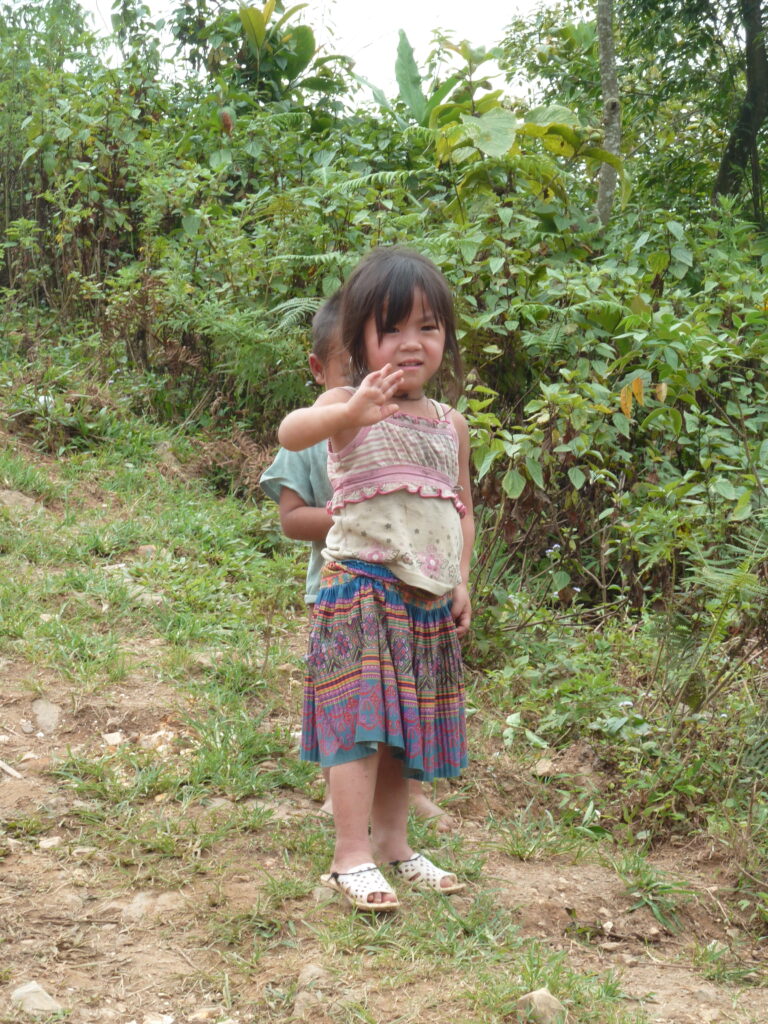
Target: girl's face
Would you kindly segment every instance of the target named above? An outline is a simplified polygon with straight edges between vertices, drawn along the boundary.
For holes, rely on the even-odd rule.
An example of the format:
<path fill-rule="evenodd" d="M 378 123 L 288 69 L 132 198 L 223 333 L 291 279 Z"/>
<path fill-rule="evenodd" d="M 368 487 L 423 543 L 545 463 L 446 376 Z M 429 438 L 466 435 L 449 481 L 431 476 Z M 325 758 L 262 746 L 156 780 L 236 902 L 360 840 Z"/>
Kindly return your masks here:
<path fill-rule="evenodd" d="M 445 342 L 445 330 L 437 321 L 420 290 L 415 290 L 410 312 L 405 319 L 396 324 L 386 324 L 383 335 L 379 340 L 374 317 L 369 318 L 364 327 L 364 340 L 366 363 L 369 372 L 380 369 L 388 363 L 403 371 L 402 386 L 397 393 L 411 398 L 420 398 L 428 381 L 438 372 L 442 361 Z"/>

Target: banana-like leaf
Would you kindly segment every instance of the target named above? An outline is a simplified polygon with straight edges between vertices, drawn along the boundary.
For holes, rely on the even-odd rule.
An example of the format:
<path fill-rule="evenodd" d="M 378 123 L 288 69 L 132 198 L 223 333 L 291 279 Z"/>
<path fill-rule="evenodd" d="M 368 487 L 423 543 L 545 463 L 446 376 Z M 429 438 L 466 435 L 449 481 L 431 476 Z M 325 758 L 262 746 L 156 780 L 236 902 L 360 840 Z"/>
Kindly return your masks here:
<path fill-rule="evenodd" d="M 239 10 L 239 15 L 248 41 L 255 52 L 259 51 L 263 45 L 266 37 L 266 23 L 264 15 L 261 11 L 254 7 L 241 7 Z"/>
<path fill-rule="evenodd" d="M 421 125 L 427 122 L 427 99 L 422 91 L 421 82 L 421 76 L 415 61 L 413 49 L 403 29 L 399 33 L 399 41 L 395 66 L 395 74 L 399 89 L 399 95 L 416 121 Z"/>

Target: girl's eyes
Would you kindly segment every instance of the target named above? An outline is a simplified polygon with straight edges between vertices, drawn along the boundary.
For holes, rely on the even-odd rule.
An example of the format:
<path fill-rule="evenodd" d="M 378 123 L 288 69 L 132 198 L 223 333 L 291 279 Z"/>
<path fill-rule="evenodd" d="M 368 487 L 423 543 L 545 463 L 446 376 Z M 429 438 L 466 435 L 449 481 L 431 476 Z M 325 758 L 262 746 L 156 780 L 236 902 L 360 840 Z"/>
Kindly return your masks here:
<path fill-rule="evenodd" d="M 439 325 L 435 323 L 428 323 L 420 326 L 420 330 L 424 332 L 433 332 L 439 329 Z M 400 333 L 400 327 L 396 325 L 394 326 L 385 326 L 383 332 L 384 335 L 392 335 Z"/>

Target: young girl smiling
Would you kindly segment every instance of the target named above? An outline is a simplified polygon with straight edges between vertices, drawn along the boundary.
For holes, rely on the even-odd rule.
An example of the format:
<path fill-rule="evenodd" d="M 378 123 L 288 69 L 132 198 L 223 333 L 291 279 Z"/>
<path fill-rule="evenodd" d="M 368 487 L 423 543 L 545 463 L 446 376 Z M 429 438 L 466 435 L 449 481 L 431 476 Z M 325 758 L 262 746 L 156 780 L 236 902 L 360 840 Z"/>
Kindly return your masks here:
<path fill-rule="evenodd" d="M 467 762 L 460 638 L 468 630 L 471 613 L 467 582 L 474 531 L 469 481 L 469 437 L 465 419 L 455 410 L 426 396 L 425 387 L 445 369 L 458 385 L 460 364 L 451 293 L 444 278 L 432 262 L 414 251 L 395 247 L 374 250 L 353 272 L 342 292 L 342 342 L 348 354 L 354 387 L 335 388 L 320 396 L 314 406 L 290 413 L 280 426 L 279 441 L 296 451 L 328 439 L 333 522 L 323 555 L 326 562 L 311 632 L 302 734 L 302 757 L 329 767 L 336 840 L 331 870 L 322 880 L 363 910 L 393 910 L 400 904 L 376 863 L 389 865 L 395 877 L 448 894 L 464 889 L 459 880 L 410 848 L 407 838 L 408 780 L 456 776 Z"/>

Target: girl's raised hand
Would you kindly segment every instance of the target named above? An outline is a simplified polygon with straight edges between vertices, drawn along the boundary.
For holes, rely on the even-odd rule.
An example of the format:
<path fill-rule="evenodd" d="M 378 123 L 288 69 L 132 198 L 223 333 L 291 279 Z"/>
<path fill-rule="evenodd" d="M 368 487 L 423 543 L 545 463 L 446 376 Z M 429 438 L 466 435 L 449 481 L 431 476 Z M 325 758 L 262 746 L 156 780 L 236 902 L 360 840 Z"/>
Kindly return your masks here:
<path fill-rule="evenodd" d="M 400 407 L 392 399 L 403 377 L 403 371 L 387 365 L 367 375 L 347 403 L 346 410 L 356 427 L 374 424 L 396 413 Z"/>

